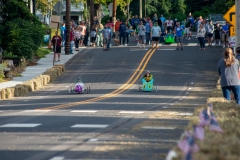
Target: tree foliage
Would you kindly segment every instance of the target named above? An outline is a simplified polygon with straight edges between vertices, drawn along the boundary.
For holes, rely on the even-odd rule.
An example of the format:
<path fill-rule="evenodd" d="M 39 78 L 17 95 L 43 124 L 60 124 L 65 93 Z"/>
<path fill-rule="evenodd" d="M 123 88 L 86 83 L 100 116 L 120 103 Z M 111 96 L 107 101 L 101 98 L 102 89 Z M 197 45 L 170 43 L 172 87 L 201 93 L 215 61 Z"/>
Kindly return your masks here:
<path fill-rule="evenodd" d="M 35 16 L 31 14 L 25 2 L 24 2 L 20 0 L 8 0 L 3 3 L 1 10 L 2 10 L 2 14 L 1 15 L 3 20 L 2 21 L 0 25 L 0 35 L 6 35 L 4 36 L 0 36 L 0 44 L 4 50 L 20 57 L 24 57 L 28 59 L 30 59 L 35 52 L 43 41 L 44 30 L 41 23 Z"/>

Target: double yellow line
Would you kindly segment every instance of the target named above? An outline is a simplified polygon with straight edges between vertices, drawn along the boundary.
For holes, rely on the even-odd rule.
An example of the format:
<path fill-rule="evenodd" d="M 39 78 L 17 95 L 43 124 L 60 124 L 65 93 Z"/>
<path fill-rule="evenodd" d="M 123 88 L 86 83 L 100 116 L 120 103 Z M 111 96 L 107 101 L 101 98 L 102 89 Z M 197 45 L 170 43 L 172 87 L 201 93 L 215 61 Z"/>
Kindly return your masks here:
<path fill-rule="evenodd" d="M 156 48 L 155 48 L 147 51 L 147 52 L 141 61 L 138 67 L 133 74 L 126 83 L 117 89 L 112 92 L 108 94 L 103 95 L 95 98 L 90 98 L 92 99 L 76 102 L 71 103 L 67 104 L 64 104 L 56 106 L 44 108 L 41 109 L 44 110 L 55 110 L 59 109 L 66 108 L 78 105 L 86 104 L 98 101 L 109 98 L 116 96 L 121 93 L 128 89 L 137 81 L 144 70 L 150 59 L 156 50 Z"/>

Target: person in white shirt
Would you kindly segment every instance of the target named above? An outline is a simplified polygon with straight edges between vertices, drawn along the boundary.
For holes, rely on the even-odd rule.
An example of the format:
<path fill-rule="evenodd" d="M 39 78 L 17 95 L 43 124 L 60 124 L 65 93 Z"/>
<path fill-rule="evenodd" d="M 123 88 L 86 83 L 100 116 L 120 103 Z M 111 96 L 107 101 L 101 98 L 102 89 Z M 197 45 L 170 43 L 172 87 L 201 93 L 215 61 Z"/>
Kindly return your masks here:
<path fill-rule="evenodd" d="M 170 16 L 169 19 L 165 21 L 165 23 L 167 27 L 167 32 L 170 33 L 171 33 L 174 21 L 173 23 L 173 20 L 171 20 Z"/>
<path fill-rule="evenodd" d="M 75 89 L 77 92 L 81 91 L 79 92 L 84 91 L 84 83 L 83 83 L 81 78 L 78 78 L 76 84 L 75 85 Z"/>
<path fill-rule="evenodd" d="M 152 48 L 154 48 L 154 42 L 156 46 L 157 49 L 158 46 L 159 38 L 161 34 L 161 29 L 158 25 L 158 22 L 155 22 L 154 25 L 151 30 L 152 44 Z"/>

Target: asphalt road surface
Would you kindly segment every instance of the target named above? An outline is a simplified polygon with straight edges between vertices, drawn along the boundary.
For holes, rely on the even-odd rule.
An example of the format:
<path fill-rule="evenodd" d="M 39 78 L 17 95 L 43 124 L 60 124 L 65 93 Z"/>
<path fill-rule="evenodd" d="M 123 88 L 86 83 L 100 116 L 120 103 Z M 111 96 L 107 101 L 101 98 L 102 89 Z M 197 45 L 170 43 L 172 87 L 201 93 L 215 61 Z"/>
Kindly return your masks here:
<path fill-rule="evenodd" d="M 40 90 L 23 97 L 16 98 L 12 100 L 0 101 L 0 160 L 64 160 L 95 159 L 137 159 L 158 160 L 165 159 L 167 153 L 178 141 L 192 114 L 195 107 L 206 104 L 206 100 L 217 82 L 217 63 L 223 54 L 223 49 L 219 47 L 206 47 L 206 51 L 200 51 L 197 40 L 184 41 L 183 51 L 176 51 L 174 44 L 161 46 L 157 49 L 142 49 L 136 46 L 133 37 L 130 37 L 130 46 L 112 46 L 111 51 L 104 51 L 100 48 L 88 48 L 76 55 L 66 65 L 66 71 L 53 82 Z M 138 91 L 142 76 L 147 70 L 152 72 L 154 79 L 154 85 L 158 88 L 157 92 L 148 92 Z M 86 87 L 91 86 L 90 94 L 84 93 L 80 94 L 74 93 L 69 93 L 69 89 L 76 81 L 78 77 L 82 78 Z"/>

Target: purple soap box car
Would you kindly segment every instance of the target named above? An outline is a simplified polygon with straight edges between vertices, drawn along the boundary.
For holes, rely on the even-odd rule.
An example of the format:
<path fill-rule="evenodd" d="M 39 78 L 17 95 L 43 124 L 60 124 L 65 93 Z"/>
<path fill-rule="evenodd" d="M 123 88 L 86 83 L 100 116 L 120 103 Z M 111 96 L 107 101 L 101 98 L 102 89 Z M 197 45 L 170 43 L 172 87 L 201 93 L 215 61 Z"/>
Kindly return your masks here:
<path fill-rule="evenodd" d="M 87 94 L 90 93 L 90 86 L 88 86 L 85 90 L 85 86 L 82 80 L 83 79 L 79 77 L 74 85 L 72 85 L 69 89 L 69 93 L 81 93 L 86 92 Z"/>

